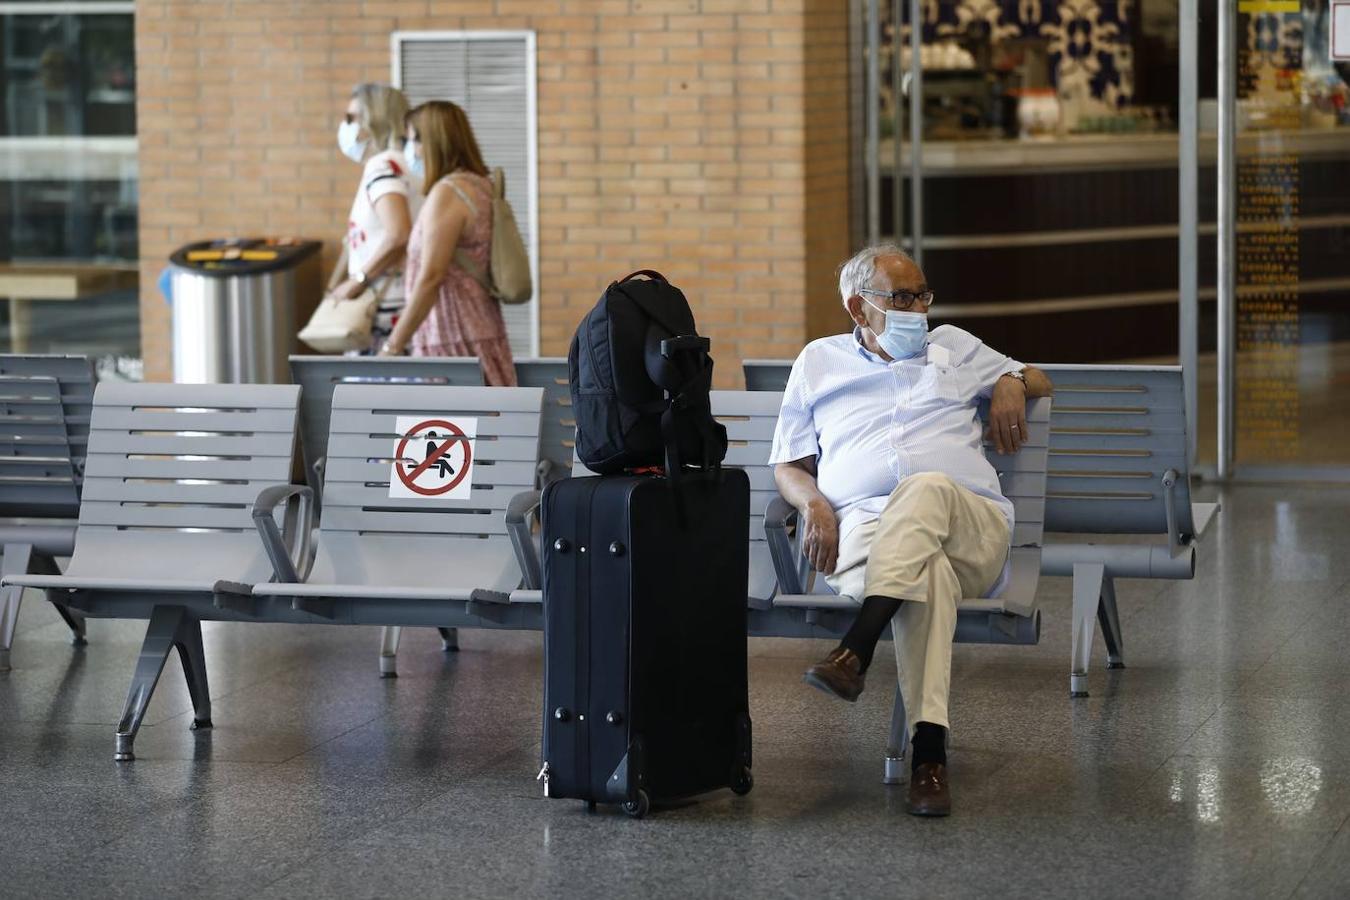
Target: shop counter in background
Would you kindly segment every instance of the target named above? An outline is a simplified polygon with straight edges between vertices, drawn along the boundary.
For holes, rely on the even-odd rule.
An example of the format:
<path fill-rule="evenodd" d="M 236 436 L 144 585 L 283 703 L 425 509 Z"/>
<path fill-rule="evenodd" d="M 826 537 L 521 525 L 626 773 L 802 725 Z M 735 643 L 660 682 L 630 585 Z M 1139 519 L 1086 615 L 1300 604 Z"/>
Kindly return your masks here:
<path fill-rule="evenodd" d="M 8 300 L 9 320 L 9 352 L 20 354 L 30 352 L 33 333 L 30 303 L 36 301 L 81 301 L 104 295 L 110 292 L 135 289 L 138 283 L 137 266 L 133 263 L 31 263 L 0 263 L 0 297 Z"/>
<path fill-rule="evenodd" d="M 1014 356 L 1052 361 L 1095 361 L 1175 355 L 1177 330 L 1178 142 L 1176 134 L 1077 135 L 1031 140 L 926 141 L 923 149 L 925 210 L 924 267 L 939 300 L 931 318 L 965 327 Z M 1350 237 L 1350 214 L 1346 214 L 1344 173 L 1350 169 L 1350 127 L 1248 132 L 1239 145 L 1240 158 L 1275 147 L 1299 159 L 1300 300 L 1304 325 L 1328 340 L 1349 340 L 1342 311 L 1350 302 L 1350 274 L 1344 266 L 1344 248 Z M 1202 133 L 1199 181 L 1200 225 L 1199 249 L 1202 350 L 1212 348 L 1215 287 L 1215 139 Z M 887 142 L 881 146 L 883 232 L 891 233 L 893 147 Z M 904 146 L 900 170 L 908 176 L 908 146 Z M 907 203 L 901 236 L 910 232 Z M 1260 229 L 1261 223 L 1243 222 L 1242 229 Z"/>

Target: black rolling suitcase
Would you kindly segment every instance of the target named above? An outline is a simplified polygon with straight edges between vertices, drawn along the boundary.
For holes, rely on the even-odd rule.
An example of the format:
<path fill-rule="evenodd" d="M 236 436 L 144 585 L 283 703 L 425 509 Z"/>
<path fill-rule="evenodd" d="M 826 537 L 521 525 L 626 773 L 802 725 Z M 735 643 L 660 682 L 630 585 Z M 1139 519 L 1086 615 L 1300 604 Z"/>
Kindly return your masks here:
<path fill-rule="evenodd" d="M 746 627 L 749 484 L 744 470 L 684 471 L 678 484 L 682 514 L 677 516 L 674 491 L 666 478 L 655 474 L 581 477 L 551 483 L 543 495 L 545 631 L 545 699 L 541 780 L 546 796 L 620 804 L 629 815 L 641 817 L 652 802 L 689 796 L 727 786 L 741 795 L 751 790 L 751 727 L 748 713 Z"/>

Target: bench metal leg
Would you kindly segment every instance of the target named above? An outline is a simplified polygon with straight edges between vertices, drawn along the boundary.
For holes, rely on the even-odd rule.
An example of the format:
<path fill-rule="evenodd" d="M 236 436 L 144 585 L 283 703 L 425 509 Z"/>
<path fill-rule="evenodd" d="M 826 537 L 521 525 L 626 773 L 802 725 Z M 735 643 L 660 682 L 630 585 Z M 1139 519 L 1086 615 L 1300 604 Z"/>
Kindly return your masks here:
<path fill-rule="evenodd" d="M 379 663 L 380 678 L 392 678 L 397 677 L 396 664 L 396 658 L 401 636 L 401 626 L 386 626 L 382 628 L 381 639 L 381 647 Z"/>
<path fill-rule="evenodd" d="M 460 649 L 458 641 L 458 632 L 457 628 L 443 628 L 437 629 L 442 639 L 442 650 L 446 652 L 456 652 Z"/>
<path fill-rule="evenodd" d="M 1097 614 L 1104 641 L 1108 654 L 1108 669 L 1117 669 L 1126 667 L 1123 656 L 1123 635 L 1120 627 L 1113 578 L 1105 577 L 1103 581 L 1100 603 Z"/>
<path fill-rule="evenodd" d="M 46 555 L 36 553 L 30 544 L 14 544 L 3 547 L 3 557 L 0 561 L 0 574 L 60 574 L 55 561 Z M 18 586 L 6 586 L 0 590 L 0 671 L 8 671 L 10 667 L 10 654 L 24 589 Z M 67 623 L 73 632 L 72 643 L 78 646 L 86 643 L 84 636 L 84 618 L 73 614 L 63 606 L 55 604 L 57 611 Z"/>
<path fill-rule="evenodd" d="M 907 714 L 903 696 L 897 682 L 884 768 L 883 783 L 890 785 L 903 783 L 905 777 L 905 761 L 908 738 Z"/>
<path fill-rule="evenodd" d="M 1105 566 L 1101 563 L 1076 563 L 1073 567 L 1073 601 L 1071 679 L 1071 697 L 1088 697 L 1088 673 L 1092 646 L 1095 635 L 1094 623 L 1101 601 L 1105 579 Z"/>
<path fill-rule="evenodd" d="M 0 592 L 0 671 L 8 671 L 10 667 L 10 650 L 16 626 L 24 588 L 16 586 L 5 586 Z M 27 574 L 34 556 L 33 547 L 28 544 L 12 544 L 3 546 L 3 556 L 0 560 L 0 574 L 5 575 Z"/>
<path fill-rule="evenodd" d="M 180 606 L 157 606 L 152 612 L 116 736 L 115 761 L 134 761 L 133 744 L 154 690 L 171 650 L 177 647 L 194 709 L 193 729 L 212 727 L 211 712 L 206 669 L 199 621 Z"/>
<path fill-rule="evenodd" d="M 71 644 L 78 647 L 87 645 L 86 622 L 84 616 L 72 613 L 70 609 L 60 604 L 53 604 L 57 612 L 71 630 Z"/>

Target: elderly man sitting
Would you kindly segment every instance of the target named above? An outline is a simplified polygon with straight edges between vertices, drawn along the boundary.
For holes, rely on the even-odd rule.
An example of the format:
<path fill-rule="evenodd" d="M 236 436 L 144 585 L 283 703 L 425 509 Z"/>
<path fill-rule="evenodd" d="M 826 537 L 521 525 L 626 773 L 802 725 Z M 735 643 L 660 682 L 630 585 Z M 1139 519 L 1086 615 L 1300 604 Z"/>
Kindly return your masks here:
<path fill-rule="evenodd" d="M 803 553 L 838 593 L 864 599 L 858 616 L 839 646 L 805 673 L 806 682 L 839 698 L 854 702 L 864 688 L 864 676 L 887 621 L 892 623 L 901 691 L 911 721 L 912 767 L 907 809 L 917 815 L 948 815 L 950 803 L 945 751 L 952 644 L 960 599 L 998 594 L 1007 576 L 1014 507 L 1002 494 L 997 476 L 982 450 L 977 400 L 990 398 L 990 436 L 999 453 L 1016 453 L 1024 440 L 1026 399 L 1049 395 L 1053 388 L 1045 375 L 994 350 L 969 333 L 948 324 L 928 331 L 927 313 L 935 298 L 918 266 L 895 245 L 867 248 L 845 263 L 839 276 L 843 303 L 855 324 L 853 332 L 811 342 L 794 363 L 786 388 L 771 457 L 779 491 L 800 513 Z"/>

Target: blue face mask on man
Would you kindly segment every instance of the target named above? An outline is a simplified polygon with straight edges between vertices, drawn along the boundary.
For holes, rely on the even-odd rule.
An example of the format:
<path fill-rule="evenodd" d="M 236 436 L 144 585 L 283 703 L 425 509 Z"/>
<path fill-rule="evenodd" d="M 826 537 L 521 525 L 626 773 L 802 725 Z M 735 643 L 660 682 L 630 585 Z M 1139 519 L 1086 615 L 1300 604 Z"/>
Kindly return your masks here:
<path fill-rule="evenodd" d="M 885 330 L 876 334 L 879 346 L 893 359 L 903 359 L 912 357 L 923 351 L 927 343 L 928 329 L 926 313 L 882 309 L 869 301 L 863 300 L 885 315 Z"/>

